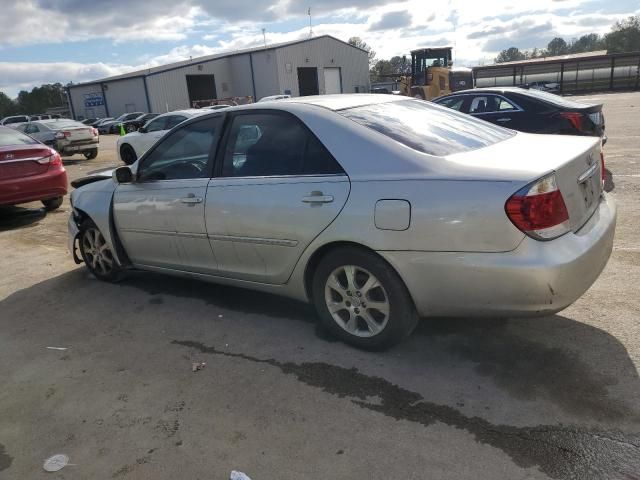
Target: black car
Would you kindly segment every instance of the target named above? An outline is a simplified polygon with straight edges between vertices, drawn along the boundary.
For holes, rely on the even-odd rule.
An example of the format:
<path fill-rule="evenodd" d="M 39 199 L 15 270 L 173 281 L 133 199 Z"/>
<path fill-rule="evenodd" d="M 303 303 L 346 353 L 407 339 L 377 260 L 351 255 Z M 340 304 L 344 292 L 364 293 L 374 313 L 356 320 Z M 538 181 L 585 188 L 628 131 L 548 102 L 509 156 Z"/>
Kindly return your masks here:
<path fill-rule="evenodd" d="M 461 91 L 433 99 L 435 103 L 469 114 L 492 123 L 516 130 L 532 133 L 561 134 L 599 136 L 606 142 L 604 116 L 602 112 L 602 104 L 584 104 L 550 93 L 534 89 L 525 89 L 514 87 L 479 88 Z"/>
<path fill-rule="evenodd" d="M 120 124 L 127 121 L 136 119 L 137 118 L 144 114 L 144 112 L 135 112 L 131 113 L 127 113 L 123 114 L 116 118 L 108 122 L 101 123 L 98 127 L 100 133 L 116 134 L 120 134 Z"/>
<path fill-rule="evenodd" d="M 136 131 L 150 120 L 160 115 L 156 113 L 145 113 L 134 119 L 122 122 L 126 132 L 129 133 Z"/>

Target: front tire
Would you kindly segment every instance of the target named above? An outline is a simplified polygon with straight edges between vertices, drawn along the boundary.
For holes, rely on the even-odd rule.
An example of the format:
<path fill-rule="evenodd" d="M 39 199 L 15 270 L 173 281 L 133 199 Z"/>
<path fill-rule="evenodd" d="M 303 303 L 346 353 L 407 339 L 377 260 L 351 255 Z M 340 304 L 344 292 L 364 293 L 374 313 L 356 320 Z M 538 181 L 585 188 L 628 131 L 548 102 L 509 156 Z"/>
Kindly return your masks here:
<path fill-rule="evenodd" d="M 62 197 L 57 197 L 52 199 L 42 200 L 42 203 L 47 211 L 52 211 L 57 209 L 62 205 L 63 201 L 63 197 L 61 196 Z"/>
<path fill-rule="evenodd" d="M 122 160 L 125 164 L 130 165 L 134 163 L 137 159 L 137 155 L 134 149 L 128 144 L 123 144 L 120 149 L 120 156 Z"/>
<path fill-rule="evenodd" d="M 82 258 L 88 270 L 98 279 L 109 282 L 115 282 L 120 279 L 122 271 L 116 260 L 114 255 L 101 232 L 92 220 L 87 219 L 80 225 L 79 245 Z"/>
<path fill-rule="evenodd" d="M 377 255 L 357 248 L 346 248 L 331 252 L 322 259 L 313 277 L 313 300 L 322 324 L 331 334 L 345 342 L 362 349 L 371 350 L 383 350 L 399 342 L 413 331 L 418 321 L 418 316 L 411 298 L 402 280 L 389 264 Z"/>
<path fill-rule="evenodd" d="M 98 154 L 98 150 L 96 149 L 91 149 L 93 150 L 88 150 L 83 152 L 84 155 L 87 160 L 91 160 L 96 158 Z"/>

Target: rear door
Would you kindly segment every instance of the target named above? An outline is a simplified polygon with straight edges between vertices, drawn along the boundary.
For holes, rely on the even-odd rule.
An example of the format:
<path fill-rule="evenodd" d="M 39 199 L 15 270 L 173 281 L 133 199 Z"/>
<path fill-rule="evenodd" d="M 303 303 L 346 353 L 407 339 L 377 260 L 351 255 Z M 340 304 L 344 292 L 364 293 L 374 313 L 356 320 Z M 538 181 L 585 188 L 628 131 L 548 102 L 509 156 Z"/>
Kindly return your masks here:
<path fill-rule="evenodd" d="M 235 278 L 281 285 L 287 281 L 303 251 L 336 217 L 346 202 L 350 189 L 349 179 L 335 160 L 321 143 L 297 117 L 282 111 L 262 110 L 232 114 L 227 130 L 225 145 L 219 156 L 220 163 L 217 167 L 217 176 L 210 181 L 207 193 L 205 214 L 207 233 L 218 262 L 219 275 Z"/>
<path fill-rule="evenodd" d="M 490 95 L 476 96 L 471 103 L 470 108 L 470 113 L 476 117 L 492 123 L 516 130 L 525 131 L 532 131 L 533 125 L 527 122 L 527 114 L 519 104 L 501 95 Z M 481 111 L 482 102 L 487 102 L 484 111 Z"/>

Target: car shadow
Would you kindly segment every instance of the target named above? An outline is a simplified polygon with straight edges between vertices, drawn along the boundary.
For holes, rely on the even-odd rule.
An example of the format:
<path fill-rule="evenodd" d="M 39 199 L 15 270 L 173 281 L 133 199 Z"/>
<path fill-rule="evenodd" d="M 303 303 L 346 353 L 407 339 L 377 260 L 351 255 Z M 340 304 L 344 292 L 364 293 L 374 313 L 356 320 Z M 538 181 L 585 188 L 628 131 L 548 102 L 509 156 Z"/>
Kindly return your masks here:
<path fill-rule="evenodd" d="M 43 219 L 47 213 L 44 207 L 40 208 L 33 208 L 18 206 L 9 206 L 7 207 L 0 207 L 0 232 L 22 228 L 34 225 Z"/>

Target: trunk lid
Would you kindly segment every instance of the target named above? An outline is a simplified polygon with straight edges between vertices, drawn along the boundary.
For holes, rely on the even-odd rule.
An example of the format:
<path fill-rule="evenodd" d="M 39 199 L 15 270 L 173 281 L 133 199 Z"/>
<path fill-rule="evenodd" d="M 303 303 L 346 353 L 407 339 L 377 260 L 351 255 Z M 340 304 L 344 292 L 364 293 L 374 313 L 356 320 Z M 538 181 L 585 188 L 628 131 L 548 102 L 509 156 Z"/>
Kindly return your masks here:
<path fill-rule="evenodd" d="M 72 142 L 81 141 L 91 140 L 93 138 L 92 127 L 79 127 L 75 128 L 70 128 L 62 130 L 71 133 L 67 138 Z"/>
<path fill-rule="evenodd" d="M 0 180 L 8 180 L 46 173 L 49 167 L 48 159 L 53 153 L 50 149 L 40 144 L 35 145 L 26 145 L 18 146 L 0 147 Z M 39 161 L 45 161 L 40 164 Z"/>
<path fill-rule="evenodd" d="M 485 148 L 448 156 L 449 172 L 464 171 L 466 176 L 478 180 L 511 181 L 515 183 L 513 192 L 551 172 L 556 172 L 558 186 L 562 194 L 569 213 L 571 229 L 575 231 L 585 223 L 597 207 L 602 190 L 601 174 L 600 139 L 596 137 L 560 135 L 542 135 L 518 133 L 513 137 Z"/>

